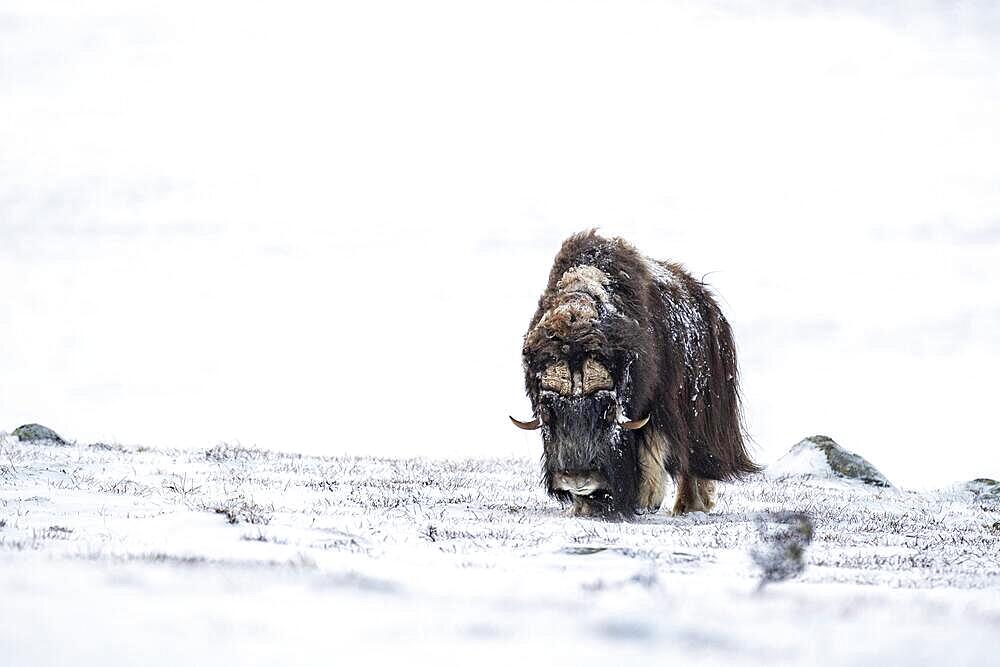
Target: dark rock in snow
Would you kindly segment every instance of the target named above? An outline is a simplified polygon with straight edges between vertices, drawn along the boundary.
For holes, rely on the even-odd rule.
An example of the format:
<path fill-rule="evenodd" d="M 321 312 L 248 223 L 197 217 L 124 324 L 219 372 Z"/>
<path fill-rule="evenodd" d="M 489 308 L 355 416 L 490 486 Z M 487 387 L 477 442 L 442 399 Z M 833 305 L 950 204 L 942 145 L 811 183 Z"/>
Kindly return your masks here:
<path fill-rule="evenodd" d="M 1000 503 L 1000 482 L 987 478 L 978 478 L 965 483 L 965 489 L 973 493 L 977 501 L 988 501 Z"/>
<path fill-rule="evenodd" d="M 828 436 L 816 435 L 804 439 L 797 444 L 772 467 L 772 473 L 781 473 L 787 471 L 793 474 L 803 474 L 821 476 L 825 470 L 803 470 L 803 462 L 816 461 L 821 464 L 825 460 L 825 465 L 834 476 L 858 480 L 873 486 L 891 487 L 892 485 L 883 474 L 864 458 L 845 449 Z"/>
<path fill-rule="evenodd" d="M 16 436 L 21 442 L 45 442 L 65 446 L 70 444 L 55 432 L 47 427 L 37 424 L 27 424 L 18 427 L 13 431 L 12 435 Z"/>

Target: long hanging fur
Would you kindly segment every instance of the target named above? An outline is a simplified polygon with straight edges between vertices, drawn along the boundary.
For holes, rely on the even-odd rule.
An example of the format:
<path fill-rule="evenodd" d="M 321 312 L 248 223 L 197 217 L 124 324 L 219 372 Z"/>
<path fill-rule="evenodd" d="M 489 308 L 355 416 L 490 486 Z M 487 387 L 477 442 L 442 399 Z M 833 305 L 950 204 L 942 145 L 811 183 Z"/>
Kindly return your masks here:
<path fill-rule="evenodd" d="M 664 469 L 676 480 L 694 478 L 729 481 L 760 469 L 749 457 L 744 441 L 735 349 L 731 329 L 710 291 L 679 264 L 648 259 L 621 238 L 606 239 L 592 230 L 571 236 L 562 245 L 524 339 L 523 354 L 527 395 L 542 422 L 544 475 L 549 492 L 564 499 L 568 494 L 553 487 L 553 476 L 563 469 L 593 466 L 604 474 L 609 487 L 604 495 L 593 499 L 604 513 L 627 515 L 639 510 L 640 446 L 667 448 L 658 455 Z M 597 360 L 609 370 L 615 389 L 578 396 L 560 396 L 542 388 L 541 377 L 552 364 L 566 362 L 575 374 L 588 357 Z M 630 420 L 650 415 L 650 421 L 643 430 L 627 431 L 600 421 L 613 410 Z"/>

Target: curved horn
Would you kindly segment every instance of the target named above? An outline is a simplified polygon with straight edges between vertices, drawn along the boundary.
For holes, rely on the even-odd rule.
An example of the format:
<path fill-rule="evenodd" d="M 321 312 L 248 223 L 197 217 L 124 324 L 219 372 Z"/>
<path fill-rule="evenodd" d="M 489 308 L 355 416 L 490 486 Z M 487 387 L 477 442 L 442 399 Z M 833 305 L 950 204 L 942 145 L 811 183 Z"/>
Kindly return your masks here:
<path fill-rule="evenodd" d="M 519 421 L 511 416 L 509 417 L 513 424 L 522 429 L 527 430 L 534 430 L 540 428 L 541 424 L 539 419 L 537 418 L 527 422 Z"/>
<path fill-rule="evenodd" d="M 648 422 L 650 418 L 648 414 L 645 418 L 637 420 L 629 421 L 621 423 L 621 428 L 628 430 L 637 430 L 643 428 Z"/>

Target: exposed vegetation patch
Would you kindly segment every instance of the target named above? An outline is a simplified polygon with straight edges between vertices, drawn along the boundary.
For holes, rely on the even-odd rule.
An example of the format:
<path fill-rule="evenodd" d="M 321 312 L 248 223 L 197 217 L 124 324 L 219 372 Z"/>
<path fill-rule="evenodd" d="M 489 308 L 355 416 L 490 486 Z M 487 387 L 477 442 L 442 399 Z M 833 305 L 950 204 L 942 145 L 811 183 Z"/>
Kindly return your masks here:
<path fill-rule="evenodd" d="M 237 524 L 266 525 L 270 523 L 274 512 L 274 506 L 263 506 L 241 496 L 227 499 L 218 504 L 205 506 L 207 510 L 223 515 L 230 524 Z"/>
<path fill-rule="evenodd" d="M 150 486 L 130 479 L 123 478 L 111 482 L 99 484 L 99 488 L 100 492 L 121 495 L 148 495 L 152 490 Z"/>
<path fill-rule="evenodd" d="M 128 449 L 122 445 L 115 443 L 107 443 L 100 442 L 96 443 L 93 443 L 87 446 L 91 449 L 108 452 L 119 452 L 124 453 L 128 451 Z"/>
<path fill-rule="evenodd" d="M 201 485 L 195 483 L 194 478 L 189 479 L 187 473 L 179 475 L 176 474 L 162 481 L 162 487 L 166 490 L 177 494 L 184 498 L 197 494 L 201 490 Z"/>
<path fill-rule="evenodd" d="M 219 443 L 205 451 L 205 458 L 210 461 L 217 462 L 248 461 L 253 460 L 257 460 L 268 457 L 268 452 L 253 448 L 247 448 L 240 445 L 225 443 Z"/>

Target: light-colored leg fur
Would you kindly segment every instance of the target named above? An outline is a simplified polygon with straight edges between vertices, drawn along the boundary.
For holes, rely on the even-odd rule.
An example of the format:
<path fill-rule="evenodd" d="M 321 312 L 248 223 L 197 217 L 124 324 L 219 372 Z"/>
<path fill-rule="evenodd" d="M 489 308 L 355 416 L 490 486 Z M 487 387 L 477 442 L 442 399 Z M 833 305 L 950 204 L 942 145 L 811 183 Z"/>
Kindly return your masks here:
<path fill-rule="evenodd" d="M 699 495 L 706 510 L 704 511 L 709 511 L 715 507 L 716 501 L 716 482 L 713 480 L 698 479 Z"/>
<path fill-rule="evenodd" d="M 640 508 L 654 513 L 662 505 L 665 495 L 665 460 L 668 444 L 666 438 L 658 432 L 652 430 L 644 435 L 638 451 L 640 474 L 638 499 Z"/>
<path fill-rule="evenodd" d="M 690 512 L 708 512 L 715 504 L 715 482 L 711 480 L 705 480 L 692 476 L 686 476 L 678 475 L 676 497 L 672 515 L 678 516 Z"/>

